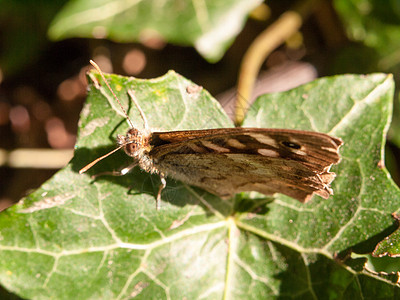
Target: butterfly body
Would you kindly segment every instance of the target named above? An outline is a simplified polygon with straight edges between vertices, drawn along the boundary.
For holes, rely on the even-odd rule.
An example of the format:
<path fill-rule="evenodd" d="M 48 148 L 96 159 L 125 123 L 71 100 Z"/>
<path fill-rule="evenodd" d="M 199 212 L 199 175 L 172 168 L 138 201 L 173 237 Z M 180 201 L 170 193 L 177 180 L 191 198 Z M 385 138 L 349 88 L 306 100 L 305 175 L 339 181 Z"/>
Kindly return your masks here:
<path fill-rule="evenodd" d="M 153 160 L 149 154 L 151 147 L 149 142 L 151 133 L 146 131 L 140 131 L 135 128 L 130 128 L 125 136 L 121 135 L 117 135 L 117 144 L 123 147 L 126 154 L 134 158 L 134 159 L 142 170 L 153 174 L 154 173 L 159 174 L 159 172 L 154 165 Z"/>
<path fill-rule="evenodd" d="M 112 90 L 99 67 L 91 60 L 92 65 L 97 69 L 124 113 L 131 127 L 125 135 L 118 135 L 117 139 L 118 147 L 112 151 L 93 161 L 78 172 L 84 173 L 96 163 L 122 148 L 135 161 L 127 167 L 118 172 L 111 172 L 112 175 L 124 175 L 137 165 L 143 170 L 160 176 L 161 182 L 157 195 L 156 208 L 160 208 L 161 194 L 166 185 L 166 176 L 204 189 L 221 197 L 228 198 L 239 192 L 246 191 L 256 191 L 268 195 L 276 193 L 281 193 L 296 199 L 302 202 L 306 202 L 315 194 L 327 199 L 333 192 L 330 186 L 335 177 L 334 173 L 329 172 L 330 167 L 340 162 L 339 149 L 343 143 L 341 139 L 317 132 L 286 129 L 230 128 L 157 132 L 152 132 L 149 127 L 144 113 L 140 107 L 133 92 L 129 89 L 128 93 L 140 113 L 144 123 L 144 130 L 139 130 L 134 127 L 120 101 Z"/>
<path fill-rule="evenodd" d="M 338 150 L 343 141 L 322 133 L 282 129 L 239 128 L 223 128 L 221 129 L 197 130 L 162 132 L 141 132 L 136 129 L 129 129 L 126 137 L 118 136 L 118 144 L 125 144 L 124 148 L 126 153 L 135 159 L 142 170 L 170 177 L 188 184 L 200 187 L 214 194 L 226 198 L 243 191 L 256 191 L 269 195 L 279 192 L 297 199 L 302 202 L 307 202 L 314 193 L 327 199 L 332 192 L 329 185 L 335 177 L 334 173 L 329 172 L 330 165 L 340 162 Z"/>

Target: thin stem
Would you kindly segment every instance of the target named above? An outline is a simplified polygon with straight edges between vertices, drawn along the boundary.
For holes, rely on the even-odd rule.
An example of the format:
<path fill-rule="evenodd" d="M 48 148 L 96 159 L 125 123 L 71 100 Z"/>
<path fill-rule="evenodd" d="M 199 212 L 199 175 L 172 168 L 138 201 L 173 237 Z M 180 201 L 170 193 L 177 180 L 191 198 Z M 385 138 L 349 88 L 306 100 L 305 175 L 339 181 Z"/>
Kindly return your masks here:
<path fill-rule="evenodd" d="M 250 46 L 244 56 L 241 64 L 238 81 L 235 115 L 235 125 L 240 126 L 248 109 L 249 104 L 248 102 L 251 97 L 251 95 L 256 78 L 263 63 L 268 55 L 275 49 L 298 31 L 302 24 L 304 18 L 314 9 L 316 0 L 308 0 L 302 2 L 300 6 L 296 9 L 286 12 L 277 20 L 259 35 Z"/>
<path fill-rule="evenodd" d="M 30 149 L 17 149 L 9 151 L 4 149 L 0 149 L 0 166 L 7 166 L 13 168 L 25 168 L 48 169 L 58 169 L 64 167 L 69 162 L 73 155 L 73 149 L 42 149 L 32 148 Z"/>

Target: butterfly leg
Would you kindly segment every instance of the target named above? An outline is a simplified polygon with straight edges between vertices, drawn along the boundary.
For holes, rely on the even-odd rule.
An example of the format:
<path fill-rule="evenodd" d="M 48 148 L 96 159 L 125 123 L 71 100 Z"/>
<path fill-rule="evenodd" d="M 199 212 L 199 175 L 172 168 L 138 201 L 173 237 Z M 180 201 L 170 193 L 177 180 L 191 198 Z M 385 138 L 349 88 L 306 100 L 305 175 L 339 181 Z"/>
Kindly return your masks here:
<path fill-rule="evenodd" d="M 93 180 L 94 179 L 100 176 L 107 175 L 117 176 L 121 176 L 125 175 L 131 171 L 138 163 L 136 162 L 134 162 L 128 166 L 117 171 L 105 172 L 100 173 L 98 174 L 92 175 Z"/>
<path fill-rule="evenodd" d="M 161 186 L 160 184 L 159 188 L 156 201 L 156 209 L 158 210 L 160 209 L 161 199 L 161 194 L 162 190 L 166 187 L 166 182 L 165 175 L 161 173 L 160 174 Z"/>

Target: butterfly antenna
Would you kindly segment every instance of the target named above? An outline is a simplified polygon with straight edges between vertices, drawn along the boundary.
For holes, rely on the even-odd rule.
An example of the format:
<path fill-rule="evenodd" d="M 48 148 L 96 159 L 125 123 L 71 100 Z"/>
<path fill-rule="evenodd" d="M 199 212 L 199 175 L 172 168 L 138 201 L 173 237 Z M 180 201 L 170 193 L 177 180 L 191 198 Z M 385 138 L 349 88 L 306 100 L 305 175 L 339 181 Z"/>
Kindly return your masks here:
<path fill-rule="evenodd" d="M 84 167 L 79 171 L 79 174 L 82 174 L 88 170 L 100 161 L 105 158 L 119 150 L 126 145 L 124 144 L 106 154 L 98 158 L 90 163 Z"/>
<path fill-rule="evenodd" d="M 139 105 L 133 91 L 132 90 L 128 90 L 128 94 L 129 94 L 131 98 L 138 110 L 142 118 L 144 123 L 144 127 L 145 129 L 149 129 L 147 120 L 143 111 Z"/>
<path fill-rule="evenodd" d="M 118 98 L 114 92 L 111 88 L 104 75 L 99 66 L 92 60 L 90 60 L 91 65 L 98 71 L 101 76 L 103 80 L 114 97 L 120 106 L 127 120 L 131 127 L 132 128 L 134 128 L 134 126 L 128 115 L 126 111 L 122 105 Z M 135 105 L 137 105 L 136 102 Z"/>

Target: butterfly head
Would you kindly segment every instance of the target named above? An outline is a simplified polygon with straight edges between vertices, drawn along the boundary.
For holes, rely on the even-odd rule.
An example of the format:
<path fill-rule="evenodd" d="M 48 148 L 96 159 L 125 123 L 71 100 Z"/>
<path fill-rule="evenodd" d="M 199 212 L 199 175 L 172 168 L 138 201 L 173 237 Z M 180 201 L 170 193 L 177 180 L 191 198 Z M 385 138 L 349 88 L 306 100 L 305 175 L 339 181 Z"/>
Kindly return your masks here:
<path fill-rule="evenodd" d="M 130 128 L 126 134 L 127 135 L 118 135 L 117 137 L 117 141 L 118 145 L 123 147 L 127 155 L 136 158 L 140 157 L 143 152 L 143 151 L 147 149 L 149 144 L 147 135 L 143 134 L 142 132 L 135 128 Z"/>
<path fill-rule="evenodd" d="M 152 160 L 145 154 L 151 150 L 150 141 L 151 132 L 144 114 L 137 101 L 133 91 L 129 90 L 128 93 L 139 111 L 144 123 L 144 130 L 140 131 L 135 128 L 120 101 L 108 83 L 103 73 L 100 68 L 92 59 L 90 62 L 99 73 L 111 93 L 123 112 L 128 122 L 131 127 L 125 135 L 117 135 L 117 141 L 118 147 L 106 154 L 96 159 L 84 167 L 79 172 L 80 174 L 84 173 L 100 161 L 124 147 L 126 154 L 138 160 L 140 166 L 146 170 L 152 170 Z"/>

